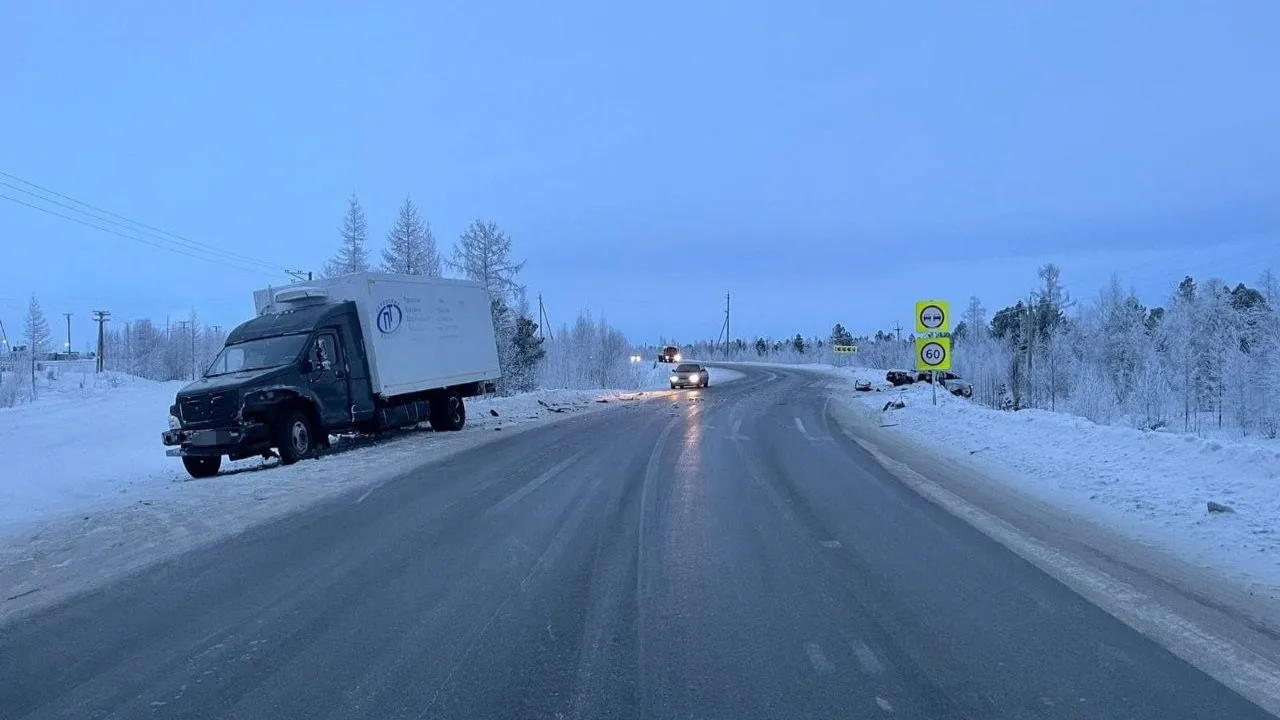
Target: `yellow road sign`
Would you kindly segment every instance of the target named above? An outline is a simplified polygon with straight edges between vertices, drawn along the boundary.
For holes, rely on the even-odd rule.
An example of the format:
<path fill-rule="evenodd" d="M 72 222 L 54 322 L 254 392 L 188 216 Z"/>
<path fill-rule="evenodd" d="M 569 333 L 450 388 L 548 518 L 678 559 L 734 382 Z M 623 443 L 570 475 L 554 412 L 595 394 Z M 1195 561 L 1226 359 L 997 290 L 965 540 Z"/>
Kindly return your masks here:
<path fill-rule="evenodd" d="M 945 371 L 951 369 L 951 343 L 950 338 L 917 338 L 915 344 L 917 369 L 923 371 Z"/>
<path fill-rule="evenodd" d="M 916 334 L 949 333 L 950 322 L 949 307 L 945 301 L 921 301 L 916 303 Z"/>
<path fill-rule="evenodd" d="M 853 345 L 833 345 L 833 352 L 840 354 L 857 354 L 857 347 Z"/>

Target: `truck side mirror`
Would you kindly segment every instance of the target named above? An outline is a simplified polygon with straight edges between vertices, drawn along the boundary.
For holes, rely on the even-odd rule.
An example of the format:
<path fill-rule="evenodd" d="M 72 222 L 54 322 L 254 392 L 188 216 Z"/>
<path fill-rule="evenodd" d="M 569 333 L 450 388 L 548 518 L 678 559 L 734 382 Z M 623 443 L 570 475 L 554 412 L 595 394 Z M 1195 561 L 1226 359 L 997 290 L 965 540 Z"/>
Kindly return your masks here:
<path fill-rule="evenodd" d="M 314 366 L 311 360 L 307 359 L 302 359 L 299 363 L 299 372 L 304 375 L 310 375 L 314 370 Z"/>

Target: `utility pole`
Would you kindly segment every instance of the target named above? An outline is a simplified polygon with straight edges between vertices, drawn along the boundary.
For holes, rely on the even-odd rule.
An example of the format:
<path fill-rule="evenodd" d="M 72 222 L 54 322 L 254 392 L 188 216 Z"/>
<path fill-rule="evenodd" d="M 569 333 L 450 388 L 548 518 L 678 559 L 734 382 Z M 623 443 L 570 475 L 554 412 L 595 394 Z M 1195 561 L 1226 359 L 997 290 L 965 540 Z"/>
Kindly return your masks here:
<path fill-rule="evenodd" d="M 191 320 L 179 320 L 178 323 L 183 332 L 189 334 L 191 355 L 190 354 L 192 373 L 192 380 L 195 380 L 194 336 L 194 332 L 190 332 L 191 328 Z"/>
<path fill-rule="evenodd" d="M 312 281 L 312 271 L 293 270 L 288 270 L 284 271 L 295 281 Z"/>
<path fill-rule="evenodd" d="M 65 345 L 69 360 L 72 349 L 71 322 L 72 313 L 66 312 L 68 313 L 63 313 L 66 319 L 67 333 L 67 339 Z"/>
<path fill-rule="evenodd" d="M 728 356 L 730 340 L 729 341 L 730 299 L 730 295 L 726 293 L 725 317 L 721 332 L 717 340 L 717 345 L 719 345 L 722 338 L 726 359 Z"/>
<path fill-rule="evenodd" d="M 539 308 L 539 338 L 543 337 L 544 329 L 545 324 L 545 333 L 554 343 L 554 339 L 549 318 L 546 312 L 541 292 L 538 296 Z"/>
<path fill-rule="evenodd" d="M 6 331 L 5 332 L 2 320 L 0 320 L 0 352 L 10 350 Z"/>
<path fill-rule="evenodd" d="M 900 344 L 901 340 L 901 327 L 899 321 L 894 327 L 896 334 L 897 340 Z"/>
<path fill-rule="evenodd" d="M 104 371 L 105 367 L 105 323 L 109 321 L 110 312 L 101 310 L 92 311 L 95 320 L 98 324 L 97 360 L 96 367 L 96 371 L 100 373 Z"/>

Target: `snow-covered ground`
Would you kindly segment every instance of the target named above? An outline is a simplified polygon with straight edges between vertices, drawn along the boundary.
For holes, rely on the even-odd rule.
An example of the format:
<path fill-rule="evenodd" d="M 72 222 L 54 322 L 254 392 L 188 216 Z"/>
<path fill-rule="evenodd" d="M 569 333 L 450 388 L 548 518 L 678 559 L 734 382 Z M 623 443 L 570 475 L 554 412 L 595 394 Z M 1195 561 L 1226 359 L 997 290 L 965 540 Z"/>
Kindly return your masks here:
<path fill-rule="evenodd" d="M 847 380 L 835 397 L 892 432 L 900 433 L 996 480 L 1003 481 L 1041 501 L 1103 524 L 1126 536 L 1245 583 L 1280 588 L 1280 449 L 1265 441 L 1226 442 L 1182 434 L 1100 425 L 1072 415 L 1039 410 L 1000 412 L 940 391 L 934 407 L 931 386 L 923 383 L 892 389 L 884 381 L 884 371 L 851 368 L 833 372 Z M 881 392 L 857 393 L 851 388 L 853 379 L 871 380 Z M 1207 512 L 1209 501 L 1228 505 L 1234 512 Z M 904 409 L 881 410 L 889 399 L 902 399 Z"/>
<path fill-rule="evenodd" d="M 191 481 L 178 459 L 166 456 L 158 436 L 167 426 L 168 409 L 181 382 L 159 383 L 111 373 L 97 374 L 66 374 L 43 385 L 38 400 L 0 411 L 0 619 L 30 605 L 42 604 L 101 581 L 354 488 L 372 486 L 422 464 L 526 428 L 621 405 L 646 396 L 646 391 L 548 390 L 512 397 L 468 400 L 468 424 L 462 432 L 439 434 L 424 430 L 404 432 L 385 440 L 343 439 L 326 455 L 285 468 L 257 458 L 225 465 L 215 478 Z M 654 370 L 645 386 L 665 390 L 666 370 Z"/>

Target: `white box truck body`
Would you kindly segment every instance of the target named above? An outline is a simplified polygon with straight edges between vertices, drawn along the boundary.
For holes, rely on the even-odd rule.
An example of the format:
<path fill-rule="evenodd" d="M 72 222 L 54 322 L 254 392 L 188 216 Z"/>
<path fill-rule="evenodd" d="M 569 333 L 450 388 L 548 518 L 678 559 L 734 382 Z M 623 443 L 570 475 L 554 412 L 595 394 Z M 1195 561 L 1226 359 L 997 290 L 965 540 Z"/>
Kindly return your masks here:
<path fill-rule="evenodd" d="M 301 301 L 354 302 L 357 308 L 374 393 L 384 398 L 456 385 L 497 380 L 500 376 L 496 342 L 488 294 L 482 283 L 472 281 L 366 272 L 254 291 L 257 314 L 281 310 Z"/>

